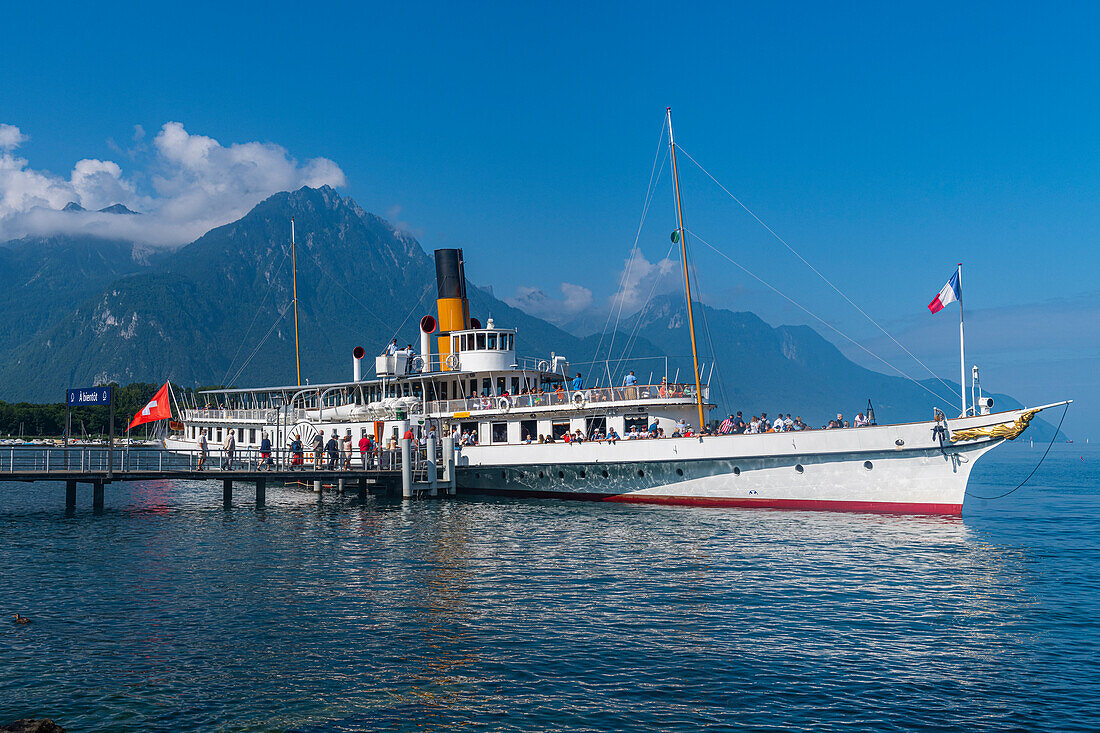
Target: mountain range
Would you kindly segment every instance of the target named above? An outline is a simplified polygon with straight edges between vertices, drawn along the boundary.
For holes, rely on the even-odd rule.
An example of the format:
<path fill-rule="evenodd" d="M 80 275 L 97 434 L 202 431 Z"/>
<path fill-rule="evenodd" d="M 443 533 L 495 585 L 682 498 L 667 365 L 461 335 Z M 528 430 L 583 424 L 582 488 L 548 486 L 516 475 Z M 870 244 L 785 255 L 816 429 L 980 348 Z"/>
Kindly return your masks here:
<path fill-rule="evenodd" d="M 124 242 L 73 236 L 27 237 L 0 244 L 0 303 L 9 317 L 0 322 L 0 348 L 10 356 L 0 365 L 0 400 L 58 401 L 66 388 L 96 383 L 169 380 L 184 386 L 223 384 L 265 386 L 295 383 L 294 333 L 290 219 L 295 218 L 299 336 L 303 382 L 323 383 L 350 379 L 352 347 L 359 345 L 376 354 L 396 335 L 400 342 L 417 344 L 419 316 L 434 312 L 434 263 L 414 238 L 326 186 L 272 195 L 239 220 L 214 229 L 176 251 L 152 250 Z M 808 326 L 771 326 L 753 314 L 696 304 L 705 377 L 723 414 L 738 409 L 747 414 L 789 412 L 820 425 L 839 412 L 850 418 L 872 399 L 879 422 L 929 419 L 935 400 L 927 390 L 945 391 L 938 382 L 917 383 L 862 368 Z M 486 289 L 470 285 L 471 314 L 516 329 L 519 355 L 565 354 L 589 384 L 620 382 L 626 369 L 635 369 L 639 380 L 677 374 L 683 382 L 692 371 L 683 297 L 656 296 L 642 311 L 620 322 L 618 332 L 580 336 L 507 305 Z M 610 364 L 591 364 L 596 353 L 605 360 L 613 338 Z M 1017 405 L 1004 395 L 996 397 L 999 408 Z M 132 214 L 108 206 L 107 213 Z M 1038 428 L 1050 437 L 1052 426 Z"/>

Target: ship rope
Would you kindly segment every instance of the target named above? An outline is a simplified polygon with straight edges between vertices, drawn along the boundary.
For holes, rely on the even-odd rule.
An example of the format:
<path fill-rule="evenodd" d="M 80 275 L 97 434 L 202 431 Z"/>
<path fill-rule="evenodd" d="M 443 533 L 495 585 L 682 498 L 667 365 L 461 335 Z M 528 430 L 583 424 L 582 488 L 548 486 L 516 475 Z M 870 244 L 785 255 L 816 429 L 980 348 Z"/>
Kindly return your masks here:
<path fill-rule="evenodd" d="M 269 285 L 244 335 L 239 342 L 236 352 L 230 362 L 222 381 L 223 384 L 227 384 L 228 377 L 257 320 L 263 308 L 266 301 L 279 277 L 289 255 L 289 250 L 284 248 L 283 252 L 284 256 L 279 265 L 274 276 L 270 280 Z"/>
<path fill-rule="evenodd" d="M 933 390 L 901 369 L 869 349 L 835 326 L 811 311 L 739 263 L 692 231 L 688 230 L 687 233 L 769 289 L 823 325 L 836 333 L 878 361 L 898 374 L 924 389 L 946 406 L 951 404 L 953 400 L 945 400 L 942 395 Z"/>
<path fill-rule="evenodd" d="M 785 240 L 763 221 L 736 196 L 731 192 L 686 151 L 678 145 L 676 147 L 697 167 L 770 234 L 822 280 L 885 335 L 897 346 L 925 369 L 933 377 L 946 387 L 954 396 L 961 397 L 961 393 L 950 384 L 944 380 L 900 342 L 829 279 L 809 262 Z"/>
<path fill-rule="evenodd" d="M 665 158 L 668 153 L 663 144 L 666 128 L 662 119 L 657 149 L 655 153 L 648 186 L 640 218 L 635 237 L 626 266 L 620 278 L 617 294 L 619 295 L 617 307 L 613 304 L 609 311 L 596 349 L 594 353 L 594 359 L 598 360 L 610 323 L 612 314 L 615 313 L 615 326 L 611 333 L 611 338 L 606 360 L 610 362 L 619 325 L 621 319 L 624 301 L 623 290 L 637 257 L 640 253 L 638 246 L 639 239 L 658 183 L 664 168 L 663 149 Z M 611 380 L 610 370 L 608 376 Z"/>
<path fill-rule="evenodd" d="M 982 496 L 966 491 L 966 495 L 979 499 L 988 500 L 994 500 L 1006 497 L 1024 486 L 1035 474 L 1047 456 L 1051 449 L 1060 432 L 1061 427 L 1065 417 L 1068 412 L 1069 403 L 1067 401 L 1062 415 L 1052 437 L 1050 442 L 1039 461 L 1026 478 L 1011 490 L 995 496 Z"/>

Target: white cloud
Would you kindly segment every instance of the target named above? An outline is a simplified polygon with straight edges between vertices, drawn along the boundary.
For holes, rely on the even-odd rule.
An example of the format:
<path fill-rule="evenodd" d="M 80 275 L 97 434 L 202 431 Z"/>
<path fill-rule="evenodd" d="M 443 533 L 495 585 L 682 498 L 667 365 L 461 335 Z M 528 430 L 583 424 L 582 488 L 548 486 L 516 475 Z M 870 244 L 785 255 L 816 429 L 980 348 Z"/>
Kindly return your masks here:
<path fill-rule="evenodd" d="M 539 288 L 518 286 L 515 297 L 504 299 L 508 304 L 537 317 L 558 324 L 564 323 L 591 306 L 593 299 L 592 291 L 582 286 L 564 282 L 560 284 L 561 298 L 552 298 Z"/>
<path fill-rule="evenodd" d="M 8 124 L 0 123 L 0 150 L 4 150 L 13 149 L 20 146 L 26 139 L 18 127 Z"/>
<path fill-rule="evenodd" d="M 116 162 L 88 159 L 78 161 L 67 178 L 30 168 L 29 161 L 12 153 L 26 138 L 16 126 L 0 124 L 0 241 L 26 235 L 83 234 L 122 239 L 155 246 L 182 246 L 214 227 L 233 221 L 272 193 L 308 186 L 343 186 L 347 182 L 341 169 L 331 160 L 316 157 L 299 164 L 283 147 L 269 143 L 249 142 L 224 146 L 212 137 L 189 134 L 180 122 L 167 122 L 153 140 L 152 147 L 136 169 L 127 174 Z M 104 214 L 94 211 L 119 202 L 144 215 L 124 216 Z M 59 211 L 71 200 L 91 211 L 81 213 Z M 140 143 L 145 133 L 141 125 L 134 126 L 134 141 Z M 149 180 L 149 187 L 138 185 Z"/>
<path fill-rule="evenodd" d="M 649 261 L 640 250 L 636 249 L 624 264 L 624 269 L 620 275 L 620 287 L 609 299 L 608 307 L 618 313 L 620 309 L 623 317 L 634 313 L 641 309 L 652 295 L 667 290 L 672 280 L 668 277 L 676 272 L 678 261 L 666 257 L 654 263 Z"/>

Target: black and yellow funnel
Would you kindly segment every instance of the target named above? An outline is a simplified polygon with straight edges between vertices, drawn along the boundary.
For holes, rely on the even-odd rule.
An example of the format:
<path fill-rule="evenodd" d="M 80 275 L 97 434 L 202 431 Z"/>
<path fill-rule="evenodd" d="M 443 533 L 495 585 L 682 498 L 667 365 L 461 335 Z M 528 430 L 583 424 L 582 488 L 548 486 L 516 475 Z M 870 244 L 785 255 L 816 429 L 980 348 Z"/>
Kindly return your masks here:
<path fill-rule="evenodd" d="M 437 288 L 437 309 L 439 325 L 438 350 L 443 370 L 449 369 L 446 363 L 447 357 L 451 352 L 451 332 L 469 329 L 470 320 L 463 261 L 462 249 L 435 249 L 435 257 Z"/>

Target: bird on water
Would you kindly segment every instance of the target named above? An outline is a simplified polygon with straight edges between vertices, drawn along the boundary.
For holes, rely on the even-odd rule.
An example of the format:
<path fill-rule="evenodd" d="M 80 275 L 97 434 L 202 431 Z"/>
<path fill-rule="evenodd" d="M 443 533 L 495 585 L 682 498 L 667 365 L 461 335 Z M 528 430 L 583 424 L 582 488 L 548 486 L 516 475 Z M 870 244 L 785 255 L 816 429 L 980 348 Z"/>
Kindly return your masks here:
<path fill-rule="evenodd" d="M 29 624 L 32 622 L 29 618 L 21 616 L 20 614 L 16 613 L 14 616 L 14 623 L 19 624 Z"/>

